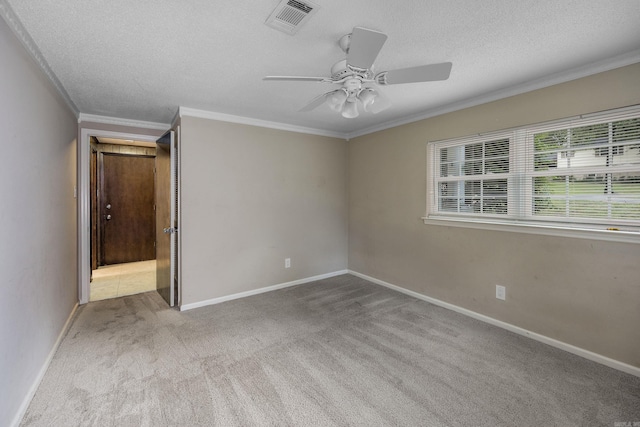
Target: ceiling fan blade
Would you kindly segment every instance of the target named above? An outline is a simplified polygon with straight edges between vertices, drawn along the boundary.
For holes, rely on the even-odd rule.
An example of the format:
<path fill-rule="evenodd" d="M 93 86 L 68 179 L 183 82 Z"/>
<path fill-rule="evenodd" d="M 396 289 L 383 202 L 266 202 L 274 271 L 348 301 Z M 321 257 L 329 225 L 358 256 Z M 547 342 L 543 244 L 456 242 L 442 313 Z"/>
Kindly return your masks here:
<path fill-rule="evenodd" d="M 388 71 L 377 74 L 375 79 L 379 84 L 386 85 L 435 81 L 445 80 L 449 78 L 452 66 L 452 62 L 444 62 L 446 63 L 432 64 Z"/>
<path fill-rule="evenodd" d="M 331 82 L 331 80 L 327 78 L 323 77 L 315 77 L 293 76 L 267 76 L 262 79 L 265 81 L 304 81 L 327 82 Z"/>
<path fill-rule="evenodd" d="M 307 112 L 311 111 L 326 102 L 326 97 L 334 93 L 336 91 L 332 91 L 332 92 L 325 93 L 320 95 L 316 97 L 298 111 L 301 112 Z"/>
<path fill-rule="evenodd" d="M 360 69 L 366 70 L 370 69 L 378 55 L 387 38 L 385 34 L 377 31 L 355 26 L 351 35 L 350 43 L 347 55 L 347 63 L 351 66 Z"/>

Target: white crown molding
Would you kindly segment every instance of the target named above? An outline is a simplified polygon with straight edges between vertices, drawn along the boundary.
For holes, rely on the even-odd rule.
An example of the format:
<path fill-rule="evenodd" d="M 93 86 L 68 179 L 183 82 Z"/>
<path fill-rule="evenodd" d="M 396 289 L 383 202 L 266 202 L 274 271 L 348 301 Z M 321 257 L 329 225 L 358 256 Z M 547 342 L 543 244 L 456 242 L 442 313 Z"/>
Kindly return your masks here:
<path fill-rule="evenodd" d="M 268 121 L 241 116 L 195 109 L 181 106 L 178 113 L 179 117 L 187 116 L 241 124 L 300 133 L 339 138 L 342 139 L 348 139 L 347 134 L 328 130 L 298 126 L 284 123 Z"/>
<path fill-rule="evenodd" d="M 165 131 L 171 128 L 171 124 L 152 122 L 135 120 L 105 116 L 80 113 L 78 116 L 78 123 L 86 122 L 106 124 L 133 127 L 156 130 L 161 130 Z"/>
<path fill-rule="evenodd" d="M 381 280 L 349 269 L 348 273 L 374 283 L 405 294 L 426 302 L 445 308 L 464 315 L 518 334 L 584 358 L 618 370 L 635 376 L 640 378 L 640 367 L 627 364 L 590 351 L 528 330 L 464 308 L 459 306 L 436 299 Z"/>
<path fill-rule="evenodd" d="M 564 71 L 518 85 L 485 94 L 443 106 L 431 109 L 421 113 L 386 122 L 347 134 L 347 139 L 350 139 L 399 126 L 442 115 L 448 113 L 476 106 L 521 94 L 582 78 L 640 62 L 640 49 L 569 70 Z"/>
<path fill-rule="evenodd" d="M 77 118 L 79 114 L 79 110 L 47 62 L 31 37 L 13 10 L 5 0 L 0 0 L 0 14 L 34 60 L 52 83 L 60 95 Z"/>

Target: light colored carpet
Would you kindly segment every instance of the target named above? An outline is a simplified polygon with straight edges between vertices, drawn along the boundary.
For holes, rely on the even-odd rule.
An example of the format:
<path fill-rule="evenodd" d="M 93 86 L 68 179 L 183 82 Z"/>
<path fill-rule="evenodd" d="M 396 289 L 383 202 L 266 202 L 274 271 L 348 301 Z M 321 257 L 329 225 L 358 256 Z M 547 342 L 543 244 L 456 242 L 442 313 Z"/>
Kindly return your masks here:
<path fill-rule="evenodd" d="M 180 313 L 167 307 L 155 292 L 90 303 L 80 308 L 23 420 L 23 426 L 245 426 L 258 425 L 287 426 L 614 426 L 616 422 L 640 422 L 640 379 L 351 276 L 347 275 Z"/>

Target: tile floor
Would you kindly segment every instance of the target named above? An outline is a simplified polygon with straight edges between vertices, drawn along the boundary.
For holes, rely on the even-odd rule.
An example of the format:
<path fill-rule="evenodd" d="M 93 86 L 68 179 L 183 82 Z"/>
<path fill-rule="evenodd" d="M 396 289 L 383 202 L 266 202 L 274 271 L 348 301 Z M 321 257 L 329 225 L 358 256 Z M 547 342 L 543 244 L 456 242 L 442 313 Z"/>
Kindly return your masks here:
<path fill-rule="evenodd" d="M 90 285 L 90 301 L 96 301 L 151 291 L 156 289 L 156 260 L 154 260 L 112 265 L 100 267 L 93 271 L 93 279 Z"/>

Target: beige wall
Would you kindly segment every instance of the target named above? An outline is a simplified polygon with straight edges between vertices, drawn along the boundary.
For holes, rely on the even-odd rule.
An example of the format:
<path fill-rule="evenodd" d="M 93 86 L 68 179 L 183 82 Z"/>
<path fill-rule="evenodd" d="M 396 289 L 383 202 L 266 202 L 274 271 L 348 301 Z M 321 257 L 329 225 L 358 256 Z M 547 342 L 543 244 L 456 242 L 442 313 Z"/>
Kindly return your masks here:
<path fill-rule="evenodd" d="M 425 225 L 420 218 L 425 215 L 426 169 L 425 155 L 427 142 L 507 128 L 640 103 L 640 63 L 619 69 L 357 138 L 349 142 L 349 269 L 373 277 L 635 366 L 640 367 L 640 243 L 633 244 L 429 225 Z M 507 286 L 507 301 L 500 301 L 495 298 L 495 284 Z"/>
<path fill-rule="evenodd" d="M 347 183 L 346 178 L 347 142 L 343 140 L 184 116 L 181 121 L 181 182 L 182 304 L 188 304 L 346 269 L 347 251 Z M 284 260 L 291 257 L 292 268 L 284 269 Z"/>
<path fill-rule="evenodd" d="M 73 113 L 61 98 L 55 88 L 8 28 L 4 20 L 0 18 L 0 122 L 3 134 L 2 155 L 3 161 L 0 170 L 0 216 L 2 227 L 0 246 L 1 295 L 0 302 L 0 425 L 5 426 L 19 420 L 28 398 L 77 300 L 76 203 L 74 188 L 76 181 L 76 142 L 77 122 Z"/>

